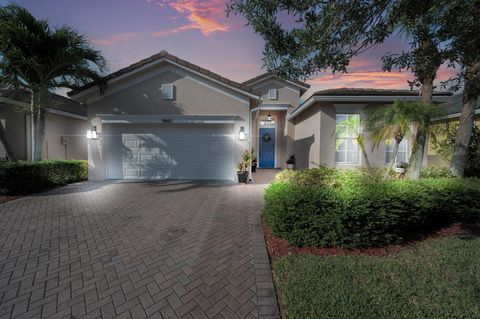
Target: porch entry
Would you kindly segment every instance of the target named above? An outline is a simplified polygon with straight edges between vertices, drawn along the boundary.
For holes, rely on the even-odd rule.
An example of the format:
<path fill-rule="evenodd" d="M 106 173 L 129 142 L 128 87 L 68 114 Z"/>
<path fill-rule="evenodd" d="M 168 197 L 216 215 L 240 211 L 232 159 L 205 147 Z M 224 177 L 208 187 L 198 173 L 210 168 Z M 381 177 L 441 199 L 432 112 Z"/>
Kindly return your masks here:
<path fill-rule="evenodd" d="M 259 133 L 259 168 L 275 168 L 275 128 L 260 128 Z"/>

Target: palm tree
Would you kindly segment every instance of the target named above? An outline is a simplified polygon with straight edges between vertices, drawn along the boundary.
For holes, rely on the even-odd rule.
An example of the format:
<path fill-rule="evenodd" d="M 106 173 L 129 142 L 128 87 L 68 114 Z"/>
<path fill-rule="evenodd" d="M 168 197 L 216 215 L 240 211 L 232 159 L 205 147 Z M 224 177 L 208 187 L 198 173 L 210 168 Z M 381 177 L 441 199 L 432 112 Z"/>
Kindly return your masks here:
<path fill-rule="evenodd" d="M 49 93 L 59 88 L 69 88 L 73 89 L 91 82 L 98 82 L 101 92 L 104 86 L 100 75 L 106 71 L 106 63 L 100 52 L 90 47 L 85 37 L 68 26 L 63 26 L 56 28 L 50 27 L 47 20 L 38 20 L 25 9 L 14 3 L 5 6 L 0 8 L 0 80 L 2 85 L 14 88 L 21 88 L 29 90 L 31 94 L 31 106 L 29 111 L 31 115 L 33 124 L 33 160 L 40 160 L 42 156 L 45 131 L 46 112 L 49 106 Z"/>
<path fill-rule="evenodd" d="M 340 137 L 351 137 L 352 131 L 354 135 L 353 137 L 357 143 L 361 150 L 364 161 L 367 168 L 370 169 L 371 167 L 365 147 L 364 138 L 362 127 L 363 125 L 362 121 L 359 117 L 353 116 L 348 116 L 345 120 L 341 121 L 337 126 L 336 135 Z M 336 146 L 337 150 L 344 141 L 340 139 L 337 139 Z"/>
<path fill-rule="evenodd" d="M 406 136 L 410 136 L 413 144 L 411 155 L 409 163 L 418 155 L 417 151 L 419 147 L 423 147 L 423 145 L 419 145 L 418 138 L 418 134 L 423 134 L 427 136 L 434 134 L 433 125 L 442 125 L 441 120 L 445 114 L 442 109 L 432 103 L 417 101 L 408 102 L 404 100 L 397 100 L 394 104 L 371 110 L 367 112 L 366 128 L 371 134 L 374 147 L 379 145 L 380 143 L 394 141 L 393 158 L 389 164 L 389 172 L 392 168 L 396 157 L 398 153 L 399 145 Z M 408 172 L 410 178 L 418 179 L 420 175 L 418 171 L 414 169 Z"/>
<path fill-rule="evenodd" d="M 398 100 L 391 105 L 386 105 L 378 108 L 370 109 L 366 112 L 365 128 L 370 133 L 370 137 L 373 143 L 374 148 L 383 143 L 394 143 L 393 153 L 388 164 L 388 169 L 384 178 L 386 178 L 393 167 L 397 156 L 400 144 L 404 139 L 405 137 L 410 135 L 410 121 L 413 115 L 408 113 L 411 109 L 405 106 L 406 102 L 402 100 Z"/>

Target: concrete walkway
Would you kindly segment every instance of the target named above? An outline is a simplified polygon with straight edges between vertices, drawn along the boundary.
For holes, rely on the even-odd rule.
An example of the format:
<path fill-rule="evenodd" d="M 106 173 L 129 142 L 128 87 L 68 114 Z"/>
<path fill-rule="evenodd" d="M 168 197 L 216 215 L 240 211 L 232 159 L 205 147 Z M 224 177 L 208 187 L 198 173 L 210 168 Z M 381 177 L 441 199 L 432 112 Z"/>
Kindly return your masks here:
<path fill-rule="evenodd" d="M 165 182 L 127 183 L 86 183 L 64 187 L 51 192 L 23 198 L 0 205 L 0 318 L 235 318 L 279 318 L 279 313 L 260 221 L 264 186 L 259 173 L 256 184 L 243 185 L 220 183 Z"/>

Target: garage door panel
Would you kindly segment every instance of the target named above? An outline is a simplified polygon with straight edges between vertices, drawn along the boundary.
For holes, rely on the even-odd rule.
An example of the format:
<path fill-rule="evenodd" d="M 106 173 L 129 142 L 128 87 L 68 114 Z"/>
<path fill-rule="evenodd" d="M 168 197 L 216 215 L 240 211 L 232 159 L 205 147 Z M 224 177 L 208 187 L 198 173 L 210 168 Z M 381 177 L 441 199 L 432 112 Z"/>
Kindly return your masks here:
<path fill-rule="evenodd" d="M 234 172 L 233 159 L 233 129 L 231 125 L 135 125 L 131 124 L 119 125 L 109 125 L 107 145 L 108 163 L 108 179 L 203 179 L 232 180 Z"/>

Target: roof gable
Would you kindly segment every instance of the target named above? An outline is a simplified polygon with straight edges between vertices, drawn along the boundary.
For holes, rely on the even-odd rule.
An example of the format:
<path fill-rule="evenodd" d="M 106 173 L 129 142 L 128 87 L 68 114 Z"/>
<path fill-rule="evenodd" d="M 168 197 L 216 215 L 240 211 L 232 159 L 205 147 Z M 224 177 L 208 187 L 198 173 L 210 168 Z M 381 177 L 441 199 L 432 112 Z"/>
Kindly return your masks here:
<path fill-rule="evenodd" d="M 166 51 L 161 51 L 160 53 L 153 55 L 110 74 L 104 77 L 107 83 L 128 76 L 134 76 L 134 74 L 148 67 L 155 65 L 164 61 L 189 70 L 202 76 L 210 79 L 222 85 L 226 86 L 250 96 L 259 97 L 260 93 L 256 92 L 253 88 L 237 82 L 228 79 L 215 73 L 170 54 Z M 70 96 L 74 96 L 87 91 L 95 87 L 96 83 L 91 83 L 67 93 Z"/>
<path fill-rule="evenodd" d="M 273 79 L 279 81 L 286 82 L 295 86 L 299 88 L 302 94 L 311 87 L 310 86 L 310 85 L 306 83 L 296 79 L 283 79 L 279 77 L 273 72 L 267 72 L 244 82 L 242 84 L 247 86 L 252 87 L 256 84 L 267 80 L 269 79 Z"/>

